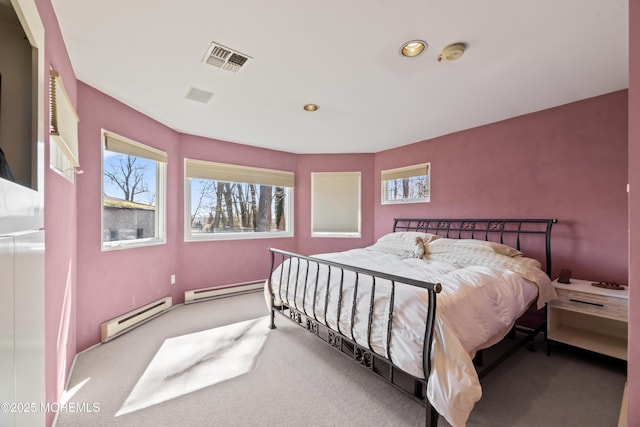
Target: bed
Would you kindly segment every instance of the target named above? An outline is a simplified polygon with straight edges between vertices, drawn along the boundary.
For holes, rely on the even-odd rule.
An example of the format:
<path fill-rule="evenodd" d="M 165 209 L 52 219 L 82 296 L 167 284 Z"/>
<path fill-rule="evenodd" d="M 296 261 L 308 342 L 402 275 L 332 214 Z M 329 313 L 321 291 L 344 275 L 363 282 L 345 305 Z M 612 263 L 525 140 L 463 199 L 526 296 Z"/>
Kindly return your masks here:
<path fill-rule="evenodd" d="M 265 285 L 265 292 L 271 315 L 270 327 L 275 329 L 275 313 L 283 315 L 426 406 L 426 426 L 436 426 L 440 415 L 454 426 L 463 426 L 482 393 L 477 363 L 484 350 L 515 336 L 518 319 L 531 308 L 544 309 L 546 302 L 557 297 L 549 278 L 551 267 L 550 232 L 555 219 L 450 219 L 400 218 L 394 220 L 392 232 L 380 237 L 372 246 L 347 251 L 306 256 L 271 247 L 271 270 Z M 525 336 L 487 367 L 487 372 L 544 328 L 543 323 L 524 328 Z M 530 255 L 544 260 L 545 270 L 540 261 Z"/>

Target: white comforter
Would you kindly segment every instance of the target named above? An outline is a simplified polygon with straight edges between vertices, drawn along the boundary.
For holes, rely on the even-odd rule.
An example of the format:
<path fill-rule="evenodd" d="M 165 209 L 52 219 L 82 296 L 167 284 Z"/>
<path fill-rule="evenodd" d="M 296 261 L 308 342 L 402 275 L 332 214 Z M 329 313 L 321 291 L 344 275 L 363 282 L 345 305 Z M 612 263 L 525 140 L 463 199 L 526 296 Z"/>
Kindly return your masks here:
<path fill-rule="evenodd" d="M 438 296 L 432 355 L 432 368 L 427 385 L 427 397 L 436 410 L 453 426 L 464 426 L 475 403 L 481 398 L 481 387 L 472 359 L 476 351 L 497 343 L 508 333 L 515 321 L 537 297 L 539 307 L 556 295 L 546 274 L 540 270 L 537 261 L 523 257 L 508 257 L 496 254 L 478 253 L 463 254 L 433 253 L 430 260 L 401 257 L 365 248 L 336 253 L 317 255 L 315 257 L 415 279 L 442 284 L 442 291 Z M 279 288 L 281 266 L 271 275 L 275 301 L 284 300 L 310 316 L 351 338 L 361 346 L 368 347 L 370 342 L 372 349 L 380 355 L 389 356 L 397 367 L 417 377 L 424 378 L 422 359 L 428 296 L 427 291 L 397 283 L 394 301 L 393 327 L 389 348 L 387 348 L 387 331 L 391 284 L 383 280 L 376 280 L 373 323 L 370 338 L 367 334 L 371 288 L 371 279 L 361 275 L 358 284 L 354 325 L 351 321 L 354 292 L 352 274 L 346 273 L 342 292 L 340 320 L 337 319 L 340 275 L 336 269 L 331 270 L 327 309 L 325 305 L 327 274 L 326 266 L 320 268 L 318 285 L 316 290 L 316 268 L 312 263 L 307 281 L 306 296 L 303 283 L 306 266 L 304 261 L 298 271 L 295 259 L 291 268 L 285 263 L 284 274 L 290 274 L 291 280 L 288 290 Z M 293 285 L 297 276 L 301 282 L 297 288 Z"/>

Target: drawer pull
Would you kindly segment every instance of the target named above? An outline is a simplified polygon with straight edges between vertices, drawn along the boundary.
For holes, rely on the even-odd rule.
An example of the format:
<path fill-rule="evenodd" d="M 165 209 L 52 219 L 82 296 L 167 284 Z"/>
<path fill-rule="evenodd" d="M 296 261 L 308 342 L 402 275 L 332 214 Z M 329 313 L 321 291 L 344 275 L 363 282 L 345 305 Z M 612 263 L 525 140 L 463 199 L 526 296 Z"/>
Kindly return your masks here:
<path fill-rule="evenodd" d="M 585 304 L 592 305 L 600 307 L 604 307 L 604 305 L 599 303 L 588 302 L 574 299 L 569 299 L 569 301 L 579 303 Z"/>

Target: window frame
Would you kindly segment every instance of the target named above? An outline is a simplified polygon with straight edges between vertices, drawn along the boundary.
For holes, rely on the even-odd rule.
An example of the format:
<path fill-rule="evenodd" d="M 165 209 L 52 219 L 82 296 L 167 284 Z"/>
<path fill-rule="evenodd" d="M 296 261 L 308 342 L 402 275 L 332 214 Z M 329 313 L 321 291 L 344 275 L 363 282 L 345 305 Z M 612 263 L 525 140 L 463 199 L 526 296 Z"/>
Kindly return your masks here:
<path fill-rule="evenodd" d="M 408 166 L 381 171 L 381 204 L 384 205 L 402 204 L 415 203 L 430 203 L 431 187 L 431 166 L 430 162 L 425 162 Z M 426 176 L 427 180 L 428 196 L 423 198 L 407 198 L 399 200 L 387 200 L 387 184 L 393 180 L 391 179 L 398 179 L 415 177 L 417 176 Z M 424 168 L 426 168 L 426 174 L 424 175 L 417 173 Z M 385 179 L 385 174 L 389 178 Z"/>
<path fill-rule="evenodd" d="M 107 251 L 166 244 L 166 224 L 167 172 L 168 156 L 164 151 L 130 139 L 103 129 L 101 132 L 101 178 L 101 249 L 103 251 Z M 128 154 L 115 150 L 110 150 L 106 148 L 108 138 L 112 138 L 120 143 L 127 145 L 131 145 L 136 151 L 143 150 L 147 150 L 151 153 L 155 153 L 159 158 L 164 157 L 167 161 L 162 161 L 157 158 L 151 159 L 141 155 L 135 156 L 156 161 L 156 198 L 155 221 L 154 227 L 155 231 L 155 237 L 126 240 L 104 241 L 104 175 L 105 171 L 104 154 L 105 150 L 124 154 Z"/>
<path fill-rule="evenodd" d="M 236 164 L 224 163 L 188 158 L 184 158 L 184 242 L 191 242 L 237 240 L 265 239 L 288 238 L 294 237 L 294 199 L 295 177 L 294 172 L 264 168 L 260 168 Z M 222 182 L 264 185 L 268 184 L 256 182 L 244 182 L 225 180 L 220 173 L 214 173 L 218 178 L 197 176 L 189 176 L 190 165 L 203 171 L 208 168 L 217 168 L 232 175 L 247 175 L 268 176 L 273 174 L 278 182 L 281 178 L 286 181 L 291 180 L 291 186 L 281 185 L 285 190 L 285 209 L 286 229 L 282 231 L 258 231 L 236 232 L 220 232 L 196 234 L 191 233 L 191 216 L 192 180 L 197 179 L 207 179 Z"/>
<path fill-rule="evenodd" d="M 360 171 L 354 172 L 311 172 L 311 237 L 330 238 L 362 238 L 362 175 Z M 357 196 L 355 196 L 357 203 L 357 215 L 356 226 L 357 230 L 351 231 L 316 231 L 316 220 L 317 214 L 316 205 L 319 203 L 325 203 L 325 195 L 320 196 L 321 200 L 315 201 L 319 197 L 318 193 L 319 177 L 338 179 L 341 177 L 348 178 L 357 177 Z M 326 196 L 326 197 L 335 199 L 335 193 Z M 339 188 L 345 188 L 343 183 Z"/>

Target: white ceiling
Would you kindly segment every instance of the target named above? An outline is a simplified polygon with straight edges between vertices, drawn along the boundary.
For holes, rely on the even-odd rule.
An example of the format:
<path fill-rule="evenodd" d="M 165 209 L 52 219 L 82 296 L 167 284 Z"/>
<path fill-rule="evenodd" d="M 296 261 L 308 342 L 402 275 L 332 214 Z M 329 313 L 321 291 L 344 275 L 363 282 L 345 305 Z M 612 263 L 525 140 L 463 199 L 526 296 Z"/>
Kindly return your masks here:
<path fill-rule="evenodd" d="M 296 153 L 343 153 L 376 152 L 618 90 L 628 88 L 628 0 L 419 0 L 280 0 L 272 1 L 250 0 L 217 1 L 207 0 L 112 0 L 106 1 L 52 0 L 77 78 L 180 132 Z M 213 41 L 253 57 L 238 74 L 205 65 L 202 59 Z M 406 58 L 398 54 L 402 43 L 419 38 L 430 44 L 427 52 L 417 58 Z M 463 57 L 453 62 L 436 61 L 444 46 L 463 41 L 468 47 Z M 215 93 L 207 105 L 184 98 L 191 87 Z M 321 108 L 312 114 L 303 110 L 304 103 L 317 103 Z"/>

